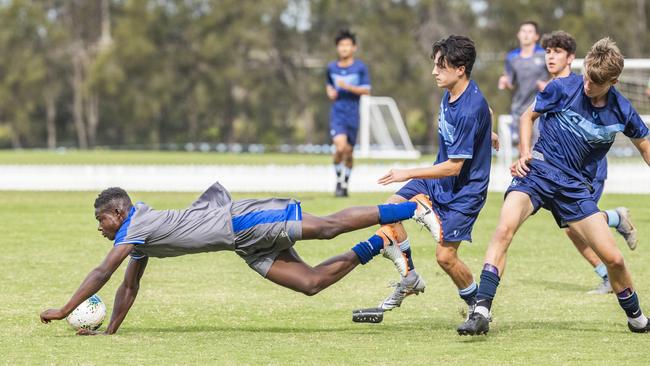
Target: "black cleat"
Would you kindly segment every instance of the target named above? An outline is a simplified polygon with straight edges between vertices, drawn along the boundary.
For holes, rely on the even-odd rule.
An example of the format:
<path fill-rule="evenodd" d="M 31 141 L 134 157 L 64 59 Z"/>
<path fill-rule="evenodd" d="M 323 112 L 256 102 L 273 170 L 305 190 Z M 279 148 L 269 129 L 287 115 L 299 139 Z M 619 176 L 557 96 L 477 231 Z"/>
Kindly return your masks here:
<path fill-rule="evenodd" d="M 650 322 L 649 320 L 645 327 L 639 328 L 637 328 L 633 327 L 628 321 L 628 327 L 631 332 L 636 333 L 646 333 L 650 332 Z"/>
<path fill-rule="evenodd" d="M 460 325 L 457 329 L 458 335 L 478 335 L 487 334 L 489 330 L 489 321 L 484 316 L 477 312 L 473 312 L 464 323 Z"/>
<path fill-rule="evenodd" d="M 353 322 L 364 323 L 380 323 L 383 321 L 383 317 L 384 311 L 380 308 L 367 308 L 365 309 L 360 309 L 352 311 L 352 318 Z"/>
<path fill-rule="evenodd" d="M 347 190 L 343 189 L 341 184 L 340 182 L 336 184 L 335 197 L 346 197 L 347 195 Z"/>

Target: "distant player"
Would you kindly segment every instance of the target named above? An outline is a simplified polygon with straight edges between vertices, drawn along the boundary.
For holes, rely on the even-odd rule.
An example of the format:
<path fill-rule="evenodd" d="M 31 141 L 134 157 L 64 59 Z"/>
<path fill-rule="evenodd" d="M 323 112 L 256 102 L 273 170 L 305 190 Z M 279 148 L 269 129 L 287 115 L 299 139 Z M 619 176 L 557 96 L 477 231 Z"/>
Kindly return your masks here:
<path fill-rule="evenodd" d="M 498 89 L 511 89 L 513 92 L 511 104 L 511 108 L 512 122 L 510 126 L 513 143 L 518 143 L 519 139 L 519 118 L 529 105 L 533 102 L 536 92 L 543 90 L 549 78 L 548 72 L 545 65 L 544 54 L 544 49 L 537 44 L 540 37 L 538 26 L 536 22 L 532 21 L 525 21 L 520 24 L 517 35 L 519 47 L 509 52 L 506 57 L 505 63 L 504 74 L 498 79 Z"/>
<path fill-rule="evenodd" d="M 330 133 L 335 149 L 333 159 L 337 180 L 335 197 L 348 197 L 348 184 L 353 164 L 353 149 L 356 142 L 359 125 L 359 103 L 361 95 L 369 95 L 371 87 L 369 71 L 365 64 L 354 57 L 357 49 L 355 35 L 348 30 L 342 30 L 336 35 L 335 42 L 338 55 L 338 60 L 329 63 L 327 67 L 327 82 L 326 89 L 327 95 L 332 102 L 330 113 Z"/>
<path fill-rule="evenodd" d="M 650 142 L 646 138 L 650 132 L 630 103 L 614 87 L 623 69 L 623 57 L 613 41 L 606 37 L 595 43 L 585 58 L 583 78 L 564 77 L 553 80 L 538 94 L 532 107 L 522 115 L 520 149 L 522 156 L 511 168 L 513 180 L 505 195 L 499 223 L 489 244 L 481 277 L 475 310 L 457 330 L 460 335 L 486 334 L 489 330 L 490 309 L 505 267 L 507 250 L 517 230 L 524 221 L 543 207 L 551 211 L 560 227 L 567 226 L 591 248 L 606 265 L 611 285 L 621 307 L 627 315 L 628 327 L 632 332 L 646 333 L 650 331 L 648 319 L 641 311 L 630 273 L 604 217 L 598 208 L 594 196 L 593 178 L 584 172 L 593 171 L 609 150 L 618 132 L 623 132 L 637 148 L 646 162 L 650 166 Z M 540 138 L 532 150 L 530 145 L 534 118 L 541 117 Z"/>
<path fill-rule="evenodd" d="M 413 216 L 417 204 L 408 202 L 398 204 L 348 208 L 328 216 L 318 217 L 302 212 L 299 200 L 274 198 L 261 200 L 249 199 L 232 201 L 228 192 L 216 182 L 188 208 L 183 210 L 155 210 L 140 201 L 133 205 L 128 194 L 120 188 L 109 188 L 100 193 L 94 204 L 98 228 L 107 239 L 114 241 L 114 245 L 102 263 L 89 274 L 71 298 L 62 308 L 43 311 L 40 316 L 43 323 L 64 318 L 82 302 L 100 290 L 107 282 L 113 273 L 127 257 L 131 256 L 122 285 L 117 290 L 113 312 L 106 334 L 115 334 L 138 294 L 139 283 L 150 257 L 169 257 L 213 251 L 235 251 L 254 270 L 272 282 L 307 295 L 314 295 L 340 280 L 360 263 L 364 264 L 380 253 L 392 260 L 402 274 L 406 275 L 408 271 L 406 260 L 396 243 L 390 228 L 384 228 L 367 240 L 356 245 L 349 251 L 312 267 L 303 262 L 292 246 L 297 240 L 330 239 L 342 233 L 374 225 L 401 221 Z M 97 334 L 80 330 L 79 334 Z"/>
<path fill-rule="evenodd" d="M 476 55 L 474 42 L 467 37 L 452 35 L 433 44 L 431 56 L 434 62 L 433 73 L 437 86 L 445 90 L 441 101 L 439 115 L 439 151 L 435 164 L 428 167 L 408 169 L 393 169 L 379 180 L 380 185 L 411 180 L 389 198 L 388 202 L 395 203 L 409 200 L 418 202 L 418 210 L 425 212 L 433 211 L 436 215 L 427 215 L 425 221 L 421 221 L 432 233 L 436 243 L 436 258 L 438 263 L 450 277 L 458 289 L 459 296 L 472 310 L 478 287 L 469 268 L 458 256 L 458 249 L 462 241 L 471 241 L 473 226 L 486 199 L 490 172 L 492 142 L 497 143 L 496 135 L 491 133 L 491 116 L 488 104 L 475 81 L 470 78 Z M 378 306 L 385 311 L 400 306 L 406 296 L 424 291 L 425 281 L 416 273 L 411 254 L 409 238 L 403 226 L 399 223 L 390 225 L 394 230 L 401 247 L 408 259 L 411 272 L 396 285 L 395 291 Z"/>
<path fill-rule="evenodd" d="M 571 72 L 571 62 L 575 59 L 576 41 L 571 35 L 563 31 L 556 31 L 543 37 L 541 43 L 546 53 L 546 65 L 553 79 L 566 77 L 570 78 L 581 79 L 581 77 Z M 566 233 L 584 258 L 592 265 L 596 273 L 602 281 L 598 287 L 588 292 L 590 294 L 605 294 L 613 292 L 607 273 L 607 269 L 605 265 L 591 248 L 575 233 L 568 227 Z M 630 249 L 634 250 L 637 245 L 637 239 L 636 230 L 632 224 L 628 209 L 624 207 L 603 211 L 602 212 L 607 221 L 609 226 L 615 228 L 624 238 Z M 585 172 L 592 179 L 593 199 L 597 204 L 603 192 L 605 181 L 607 177 L 607 160 L 605 156 L 597 163 L 595 172 Z"/>

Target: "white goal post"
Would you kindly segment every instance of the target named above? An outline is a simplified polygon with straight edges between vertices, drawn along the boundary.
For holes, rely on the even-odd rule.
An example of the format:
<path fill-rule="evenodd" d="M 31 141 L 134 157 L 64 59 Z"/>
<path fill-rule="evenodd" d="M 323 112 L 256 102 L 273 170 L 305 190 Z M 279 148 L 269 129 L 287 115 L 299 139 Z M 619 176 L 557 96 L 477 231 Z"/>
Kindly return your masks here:
<path fill-rule="evenodd" d="M 414 148 L 407 130 L 396 103 L 394 99 L 389 97 L 371 96 L 363 95 L 360 101 L 360 118 L 359 145 L 355 152 L 355 157 L 364 158 L 375 158 L 380 159 L 384 158 L 409 159 L 416 159 L 420 157 L 420 152 Z"/>

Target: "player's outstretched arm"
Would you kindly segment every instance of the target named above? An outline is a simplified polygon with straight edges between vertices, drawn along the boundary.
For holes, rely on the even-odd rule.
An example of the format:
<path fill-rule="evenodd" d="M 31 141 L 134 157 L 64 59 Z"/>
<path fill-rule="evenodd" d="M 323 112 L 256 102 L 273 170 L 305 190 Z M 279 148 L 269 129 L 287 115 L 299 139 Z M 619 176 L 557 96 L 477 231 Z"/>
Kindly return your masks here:
<path fill-rule="evenodd" d="M 641 154 L 646 163 L 650 166 L 650 141 L 646 138 L 639 138 L 635 139 L 631 139 L 632 142 Z"/>
<path fill-rule="evenodd" d="M 465 159 L 452 158 L 441 163 L 429 167 L 406 169 L 392 169 L 385 175 L 378 179 L 378 183 L 384 185 L 396 182 L 402 182 L 407 180 L 420 178 L 425 179 L 436 179 L 451 176 L 457 176 L 462 169 Z"/>
<path fill-rule="evenodd" d="M 131 259 L 125 272 L 124 280 L 116 292 L 113 309 L 110 321 L 105 332 L 98 332 L 86 329 L 81 329 L 76 333 L 79 335 L 95 335 L 99 334 L 110 335 L 116 333 L 134 302 L 138 293 L 140 281 L 146 268 L 149 259 L 145 257 L 141 259 Z"/>
<path fill-rule="evenodd" d="M 133 249 L 133 244 L 125 244 L 114 246 L 100 265 L 88 274 L 76 292 L 72 296 L 70 300 L 60 309 L 50 309 L 43 311 L 40 315 L 41 323 L 48 323 L 54 320 L 59 320 L 64 318 L 72 312 L 79 305 L 88 298 L 99 291 L 108 281 L 113 273 Z"/>

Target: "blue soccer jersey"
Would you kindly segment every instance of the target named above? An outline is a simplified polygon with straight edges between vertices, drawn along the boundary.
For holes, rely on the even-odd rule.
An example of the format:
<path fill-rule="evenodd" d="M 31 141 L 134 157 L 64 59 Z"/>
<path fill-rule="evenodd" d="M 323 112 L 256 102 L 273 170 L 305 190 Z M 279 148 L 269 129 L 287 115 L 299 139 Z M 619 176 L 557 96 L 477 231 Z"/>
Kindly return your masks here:
<path fill-rule="evenodd" d="M 600 177 L 606 176 L 606 166 L 598 166 L 605 163 L 604 159 L 618 132 L 623 132 L 628 138 L 642 138 L 648 135 L 648 129 L 628 100 L 612 86 L 607 96 L 607 104 L 603 107 L 594 107 L 589 97 L 583 93 L 583 79 L 577 76 L 553 80 L 543 91 L 537 94 L 533 107 L 534 112 L 542 114 L 543 128 L 540 133 L 540 137 L 534 148 L 535 156 L 578 180 L 590 182 L 594 180 L 598 172 Z"/>
<path fill-rule="evenodd" d="M 453 102 L 449 102 L 449 92 L 445 91 L 441 103 L 439 115 L 439 149 L 436 164 L 455 158 L 465 159 L 463 166 L 459 175 L 437 179 L 435 185 L 432 200 L 453 210 L 459 211 L 469 215 L 478 213 L 484 205 L 489 181 L 491 162 L 491 118 L 488 104 L 476 83 L 472 79 L 467 88 L 459 98 Z"/>
<path fill-rule="evenodd" d="M 335 88 L 338 93 L 338 97 L 332 104 L 330 114 L 330 124 L 335 127 L 339 125 L 357 127 L 359 122 L 359 102 L 360 96 L 338 87 L 337 82 L 342 81 L 349 85 L 371 89 L 369 70 L 361 60 L 355 60 L 349 67 L 340 67 L 336 61 L 329 63 L 327 67 L 327 84 Z"/>

